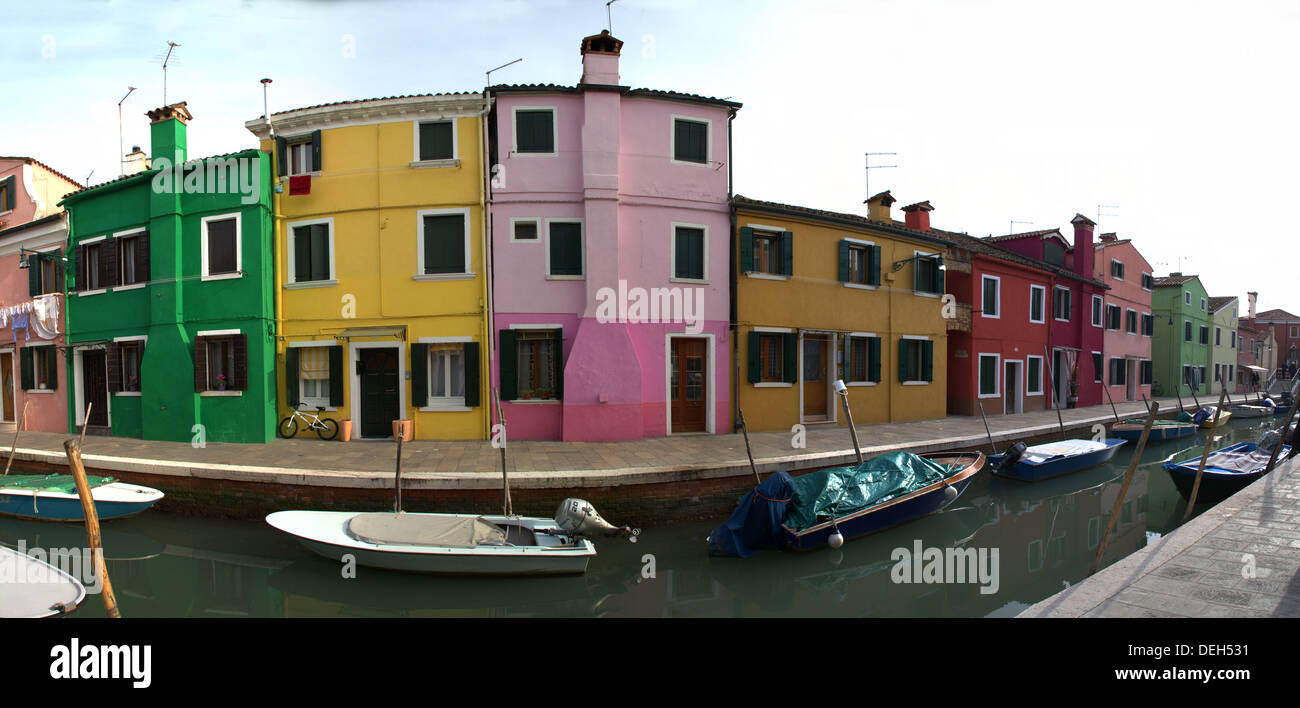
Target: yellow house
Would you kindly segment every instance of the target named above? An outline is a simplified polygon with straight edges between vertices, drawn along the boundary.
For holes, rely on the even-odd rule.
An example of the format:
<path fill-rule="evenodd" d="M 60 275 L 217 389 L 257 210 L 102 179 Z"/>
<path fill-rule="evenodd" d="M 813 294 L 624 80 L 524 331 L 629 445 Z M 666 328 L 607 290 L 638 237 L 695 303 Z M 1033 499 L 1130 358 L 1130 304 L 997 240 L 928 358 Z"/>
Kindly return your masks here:
<path fill-rule="evenodd" d="M 734 197 L 738 265 L 735 292 L 736 320 L 734 395 L 751 430 L 788 430 L 797 424 L 847 424 L 834 389 L 837 378 L 845 382 L 855 425 L 942 417 L 946 416 L 946 328 L 943 313 L 943 254 L 951 243 L 928 231 L 928 223 L 911 229 L 889 218 L 889 205 L 894 201 L 887 192 L 870 199 L 872 218 Z M 912 206 L 908 216 L 928 221 L 928 203 Z"/>
<path fill-rule="evenodd" d="M 262 149 L 276 154 L 275 219 L 277 374 L 282 418 L 295 406 L 351 423 L 352 437 L 391 437 L 394 419 L 414 420 L 414 437 L 425 439 L 486 439 L 489 423 L 486 381 L 490 308 L 485 243 L 483 96 L 477 92 L 348 101 L 285 111 L 245 123 L 260 140 Z"/>

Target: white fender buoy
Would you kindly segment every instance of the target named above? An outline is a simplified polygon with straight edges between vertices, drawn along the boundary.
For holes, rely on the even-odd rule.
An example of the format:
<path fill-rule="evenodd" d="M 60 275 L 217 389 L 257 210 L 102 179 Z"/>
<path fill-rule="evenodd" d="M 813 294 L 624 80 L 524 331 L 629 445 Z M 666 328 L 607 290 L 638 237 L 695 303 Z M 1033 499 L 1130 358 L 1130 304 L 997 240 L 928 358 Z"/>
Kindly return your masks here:
<path fill-rule="evenodd" d="M 946 502 L 950 503 L 958 498 L 958 493 L 956 489 L 950 485 L 944 487 L 944 497 Z"/>
<path fill-rule="evenodd" d="M 835 528 L 828 538 L 828 546 L 833 549 L 838 549 L 842 547 L 844 543 L 844 537 L 837 527 Z"/>

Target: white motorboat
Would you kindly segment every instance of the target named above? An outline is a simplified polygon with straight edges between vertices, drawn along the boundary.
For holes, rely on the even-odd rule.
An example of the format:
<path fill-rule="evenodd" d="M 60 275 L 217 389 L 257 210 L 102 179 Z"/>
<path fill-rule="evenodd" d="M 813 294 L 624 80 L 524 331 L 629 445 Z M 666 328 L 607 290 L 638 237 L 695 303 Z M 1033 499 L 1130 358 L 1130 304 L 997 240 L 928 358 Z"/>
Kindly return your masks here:
<path fill-rule="evenodd" d="M 0 618 L 41 618 L 68 614 L 75 610 L 86 597 L 86 589 L 80 581 L 71 575 L 48 563 L 11 548 L 0 546 Z"/>

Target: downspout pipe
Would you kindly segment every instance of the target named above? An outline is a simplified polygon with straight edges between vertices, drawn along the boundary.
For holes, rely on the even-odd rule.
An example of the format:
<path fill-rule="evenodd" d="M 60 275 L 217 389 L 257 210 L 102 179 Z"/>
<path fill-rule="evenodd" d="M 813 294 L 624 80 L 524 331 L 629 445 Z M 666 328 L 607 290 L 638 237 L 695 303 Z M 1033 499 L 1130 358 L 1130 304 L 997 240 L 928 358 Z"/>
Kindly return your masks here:
<path fill-rule="evenodd" d="M 734 169 L 733 123 L 737 111 L 733 108 L 729 110 L 728 123 L 728 170 L 729 244 L 729 280 L 730 284 L 729 327 L 731 337 L 733 433 L 740 429 L 739 397 L 740 387 L 738 340 L 738 253 L 737 249 L 738 229 L 738 221 L 733 196 L 734 185 L 733 180 Z"/>
<path fill-rule="evenodd" d="M 494 369 L 494 312 L 493 299 L 492 226 L 489 214 L 490 204 L 491 172 L 487 165 L 490 155 L 488 143 L 488 114 L 492 105 L 491 89 L 485 85 L 483 96 L 483 109 L 474 116 L 480 122 L 480 187 L 479 204 L 482 223 L 481 231 L 483 272 L 484 314 L 480 321 L 483 328 L 482 345 L 486 355 L 486 369 L 480 375 L 480 385 L 485 387 L 487 395 L 479 397 L 484 410 L 482 420 L 488 439 L 492 438 L 491 427 L 495 408 L 491 382 Z"/>

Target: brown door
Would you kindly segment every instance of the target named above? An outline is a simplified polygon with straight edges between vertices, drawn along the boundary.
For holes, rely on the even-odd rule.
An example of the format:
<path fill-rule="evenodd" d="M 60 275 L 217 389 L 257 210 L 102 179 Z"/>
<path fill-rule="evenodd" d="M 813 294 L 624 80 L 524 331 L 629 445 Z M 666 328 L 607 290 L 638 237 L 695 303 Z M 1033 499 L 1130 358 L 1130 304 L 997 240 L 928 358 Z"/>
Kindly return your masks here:
<path fill-rule="evenodd" d="M 106 351 L 101 349 L 89 349 L 82 352 L 83 379 L 82 384 L 83 410 L 89 409 L 89 416 L 85 423 L 90 426 L 108 426 L 108 410 L 106 366 Z"/>
<path fill-rule="evenodd" d="M 808 420 L 826 420 L 828 412 L 828 379 L 827 368 L 829 349 L 829 338 L 825 335 L 805 335 L 803 341 L 803 419 Z"/>
<path fill-rule="evenodd" d="M 0 396 L 2 400 L 2 412 L 4 421 L 15 421 L 14 381 L 13 376 L 13 353 L 6 352 L 0 355 L 0 379 L 2 379 L 2 392 Z"/>
<path fill-rule="evenodd" d="M 707 431 L 707 389 L 708 383 L 706 342 L 702 339 L 673 338 L 671 348 L 670 397 L 672 433 Z"/>

